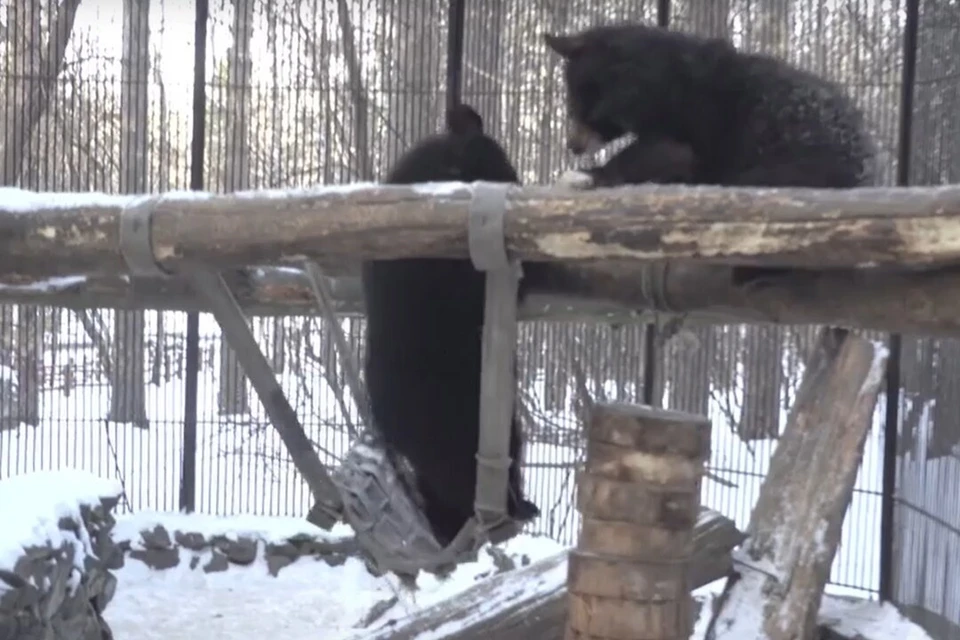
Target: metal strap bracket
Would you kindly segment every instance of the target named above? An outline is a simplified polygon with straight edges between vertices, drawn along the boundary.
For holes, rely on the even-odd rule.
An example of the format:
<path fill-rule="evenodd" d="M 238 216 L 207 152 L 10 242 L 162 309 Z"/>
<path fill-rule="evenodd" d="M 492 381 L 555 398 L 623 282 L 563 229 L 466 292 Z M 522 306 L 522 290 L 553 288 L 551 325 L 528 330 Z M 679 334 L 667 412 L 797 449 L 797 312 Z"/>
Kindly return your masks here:
<path fill-rule="evenodd" d="M 507 508 L 509 469 L 511 462 L 509 447 L 516 391 L 515 368 L 515 354 L 517 334 L 517 299 L 519 283 L 522 273 L 519 261 L 509 259 L 504 234 L 504 215 L 508 207 L 507 194 L 510 185 L 477 181 L 473 186 L 468 223 L 468 246 L 473 266 L 486 274 L 480 401 L 480 425 L 477 458 L 477 474 L 475 500 L 475 518 L 482 529 L 492 529 L 508 520 Z"/>
<path fill-rule="evenodd" d="M 119 225 L 119 250 L 134 278 L 141 277 L 166 277 L 170 275 L 157 261 L 152 247 L 151 228 L 153 210 L 159 200 L 159 196 L 146 196 L 137 198 L 121 210 Z"/>

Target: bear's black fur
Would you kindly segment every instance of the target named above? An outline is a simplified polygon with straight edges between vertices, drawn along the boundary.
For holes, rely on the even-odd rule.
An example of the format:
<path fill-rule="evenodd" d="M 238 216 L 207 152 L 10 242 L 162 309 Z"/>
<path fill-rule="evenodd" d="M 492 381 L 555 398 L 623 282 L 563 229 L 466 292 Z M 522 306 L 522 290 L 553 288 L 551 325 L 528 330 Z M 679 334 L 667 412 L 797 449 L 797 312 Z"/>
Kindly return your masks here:
<path fill-rule="evenodd" d="M 363 291 L 367 312 L 365 376 L 370 396 L 374 423 L 388 447 L 406 457 L 413 467 L 427 518 L 440 544 L 448 545 L 474 511 L 479 415 L 485 277 L 466 259 L 400 259 L 368 262 L 362 266 Z M 397 161 L 384 182 L 392 185 L 436 181 L 482 181 L 519 183 L 517 174 L 501 145 L 483 133 L 482 119 L 471 107 L 462 105 L 447 111 L 447 133 L 430 136 L 408 151 Z M 511 426 L 508 513 L 516 520 L 527 521 L 539 515 L 538 507 L 523 498 L 521 471 L 522 436 L 516 415 Z"/>
<path fill-rule="evenodd" d="M 864 127 L 862 114 L 835 84 L 767 56 L 741 52 L 724 40 L 700 37 L 639 24 L 604 25 L 569 35 L 542 35 L 548 47 L 563 57 L 569 126 L 567 148 L 577 155 L 590 152 L 629 132 L 637 139 L 603 167 L 588 171 L 596 185 L 646 181 L 748 186 L 846 188 L 867 184 L 872 178 L 874 146 Z M 651 159 L 663 156 L 664 144 L 669 151 L 667 166 L 657 170 Z M 674 145 L 688 146 L 690 165 L 683 166 L 683 154 Z"/>

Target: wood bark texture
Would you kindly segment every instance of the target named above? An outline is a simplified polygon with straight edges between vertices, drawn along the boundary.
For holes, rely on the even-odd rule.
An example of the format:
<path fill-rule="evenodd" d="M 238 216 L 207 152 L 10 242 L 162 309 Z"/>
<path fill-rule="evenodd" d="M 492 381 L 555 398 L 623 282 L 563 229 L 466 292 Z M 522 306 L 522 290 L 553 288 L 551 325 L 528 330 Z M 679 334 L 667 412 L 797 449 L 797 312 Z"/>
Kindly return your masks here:
<path fill-rule="evenodd" d="M 515 257 L 528 261 L 631 260 L 691 260 L 746 265 L 840 268 L 886 265 L 921 266 L 956 264 L 960 259 L 960 186 L 898 188 L 820 189 L 764 189 L 646 185 L 581 191 L 550 186 L 509 186 L 505 230 L 508 249 Z M 126 272 L 120 249 L 120 219 L 126 209 L 135 207 L 149 211 L 149 239 L 156 262 L 174 273 L 197 261 L 223 268 L 288 261 L 304 255 L 322 262 L 355 263 L 363 259 L 414 257 L 468 257 L 467 218 L 473 190 L 464 184 L 393 186 L 362 184 L 280 191 L 263 190 L 225 194 L 166 194 L 150 196 L 107 196 L 103 194 L 41 193 L 7 190 L 0 196 L 0 274 L 71 275 Z"/>
<path fill-rule="evenodd" d="M 817 614 L 841 533 L 842 523 L 847 511 L 887 361 L 887 348 L 841 329 L 824 328 L 807 363 L 805 374 L 782 436 L 773 455 L 748 527 L 748 538 L 734 556 L 736 576 L 728 580 L 707 640 L 730 640 L 746 638 L 777 640 L 815 640 Z"/>

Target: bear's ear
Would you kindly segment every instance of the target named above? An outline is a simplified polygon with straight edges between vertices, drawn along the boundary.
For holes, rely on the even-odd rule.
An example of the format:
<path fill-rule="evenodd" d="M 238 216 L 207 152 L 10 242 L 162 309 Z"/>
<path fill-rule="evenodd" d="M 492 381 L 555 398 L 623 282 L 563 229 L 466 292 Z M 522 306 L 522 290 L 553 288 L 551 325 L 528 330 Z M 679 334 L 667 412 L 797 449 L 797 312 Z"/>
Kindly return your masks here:
<path fill-rule="evenodd" d="M 573 57 L 582 52 L 586 44 L 585 39 L 579 35 L 565 36 L 567 35 L 554 35 L 547 33 L 542 33 L 541 36 L 546 45 L 555 52 L 563 57 L 568 59 Z"/>

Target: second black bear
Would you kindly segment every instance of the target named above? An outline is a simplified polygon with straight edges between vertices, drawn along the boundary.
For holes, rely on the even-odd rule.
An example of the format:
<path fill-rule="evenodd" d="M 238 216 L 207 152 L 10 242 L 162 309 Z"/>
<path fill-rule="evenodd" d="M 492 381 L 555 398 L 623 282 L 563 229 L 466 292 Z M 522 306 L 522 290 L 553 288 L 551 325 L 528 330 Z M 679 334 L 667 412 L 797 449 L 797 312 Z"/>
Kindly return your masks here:
<path fill-rule="evenodd" d="M 367 317 L 364 373 L 371 400 L 374 425 L 390 448 L 406 457 L 413 467 L 426 516 L 438 541 L 447 546 L 473 513 L 478 439 L 485 276 L 466 259 L 402 259 L 366 262 L 361 269 Z M 430 136 L 405 153 L 383 181 L 391 185 L 438 181 L 481 181 L 519 183 L 518 175 L 500 144 L 483 133 L 483 120 L 470 106 L 462 105 L 447 111 L 447 133 Z M 540 514 L 538 508 L 523 497 L 521 470 L 522 436 L 518 419 L 514 417 L 511 430 L 508 512 L 515 520 L 528 521 Z"/>
<path fill-rule="evenodd" d="M 563 181 L 581 187 L 644 181 L 747 186 L 845 188 L 863 185 L 872 180 L 874 145 L 865 129 L 862 114 L 835 84 L 771 57 L 738 51 L 725 40 L 701 37 L 640 24 L 603 25 L 570 35 L 542 35 L 549 48 L 564 58 L 568 121 L 567 149 L 578 155 L 592 152 L 629 132 L 637 138 L 603 167 L 565 176 Z M 684 161 L 683 146 L 690 152 Z M 658 157 L 665 166 L 655 167 Z"/>

